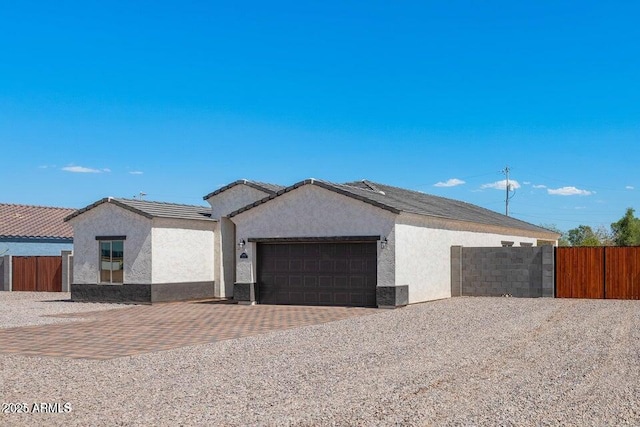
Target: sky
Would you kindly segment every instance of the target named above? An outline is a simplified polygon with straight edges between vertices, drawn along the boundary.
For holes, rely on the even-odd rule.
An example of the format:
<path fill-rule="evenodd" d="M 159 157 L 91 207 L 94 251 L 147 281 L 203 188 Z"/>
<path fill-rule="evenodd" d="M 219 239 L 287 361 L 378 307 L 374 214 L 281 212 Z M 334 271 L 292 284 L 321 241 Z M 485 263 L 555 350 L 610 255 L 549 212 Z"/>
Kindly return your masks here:
<path fill-rule="evenodd" d="M 513 190 L 509 214 L 533 224 L 553 224 L 562 230 L 584 225 L 609 227 L 629 206 L 640 210 L 638 162 L 640 154 L 640 2 L 443 1 L 310 1 L 306 2 L 180 1 L 82 1 L 0 2 L 0 181 L 0 202 L 81 208 L 106 196 L 131 198 L 145 192 L 144 199 L 203 205 L 202 196 L 239 178 L 289 185 L 310 177 L 338 183 L 364 179 L 469 202 L 503 213 L 505 209 L 505 167 L 509 166 Z"/>

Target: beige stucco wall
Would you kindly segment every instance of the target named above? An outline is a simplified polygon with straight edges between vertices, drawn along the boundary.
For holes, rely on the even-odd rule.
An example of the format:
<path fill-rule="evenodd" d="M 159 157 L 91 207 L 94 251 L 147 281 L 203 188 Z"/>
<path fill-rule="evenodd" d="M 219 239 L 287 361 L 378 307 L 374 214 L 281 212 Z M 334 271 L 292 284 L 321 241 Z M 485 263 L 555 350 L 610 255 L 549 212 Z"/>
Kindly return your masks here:
<path fill-rule="evenodd" d="M 238 184 L 218 194 L 207 199 L 207 202 L 212 206 L 212 218 L 219 219 L 224 216 L 249 204 L 269 196 L 269 194 L 258 190 L 247 185 L 242 184 Z"/>
<path fill-rule="evenodd" d="M 160 218 L 154 218 L 152 232 L 152 251 L 153 265 L 151 283 L 209 282 L 214 281 L 214 235 L 215 221 L 196 221 Z"/>
<path fill-rule="evenodd" d="M 231 218 L 236 225 L 236 239 L 245 239 L 247 243 L 245 249 L 249 258 L 245 259 L 240 258 L 241 251 L 236 250 L 236 282 L 255 282 L 256 272 L 255 251 L 256 245 L 248 242 L 248 238 L 358 236 L 381 235 L 389 240 L 388 246 L 381 250 L 378 244 L 378 286 L 391 286 L 395 285 L 394 226 L 396 214 L 347 197 L 314 185 L 304 185 L 265 203 Z"/>
<path fill-rule="evenodd" d="M 151 233 L 152 221 L 144 217 L 109 203 L 104 203 L 70 220 L 74 233 L 73 279 L 75 284 L 94 284 L 99 283 L 99 244 L 95 236 L 125 235 L 124 248 L 124 283 L 139 284 L 151 283 L 152 277 L 152 238 Z"/>
<path fill-rule="evenodd" d="M 536 244 L 537 237 L 527 237 L 520 235 L 508 234 L 510 230 L 503 230 L 504 234 L 476 231 L 465 231 L 459 226 L 451 225 L 449 229 L 431 228 L 435 225 L 444 226 L 441 221 L 409 214 L 402 213 L 398 217 L 398 221 L 396 225 L 396 285 L 409 285 L 409 303 L 446 298 L 451 297 L 451 272 L 450 249 L 452 245 L 459 245 L 473 247 L 500 247 L 502 241 L 513 241 L 515 246 L 520 246 L 521 242 Z"/>

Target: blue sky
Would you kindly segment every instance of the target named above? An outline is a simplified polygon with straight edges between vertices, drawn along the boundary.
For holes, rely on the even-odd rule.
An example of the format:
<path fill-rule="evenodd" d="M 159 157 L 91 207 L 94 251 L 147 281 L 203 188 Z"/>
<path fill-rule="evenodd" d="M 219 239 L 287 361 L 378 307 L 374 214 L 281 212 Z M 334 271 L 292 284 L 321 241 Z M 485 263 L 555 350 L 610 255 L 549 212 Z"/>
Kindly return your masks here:
<path fill-rule="evenodd" d="M 288 2 L 116 2 L 3 2 L 0 6 L 0 153 L 1 202 L 81 207 L 106 196 L 129 197 L 145 191 L 147 199 L 200 204 L 203 195 L 240 177 L 288 185 L 311 176 L 339 183 L 363 178 L 474 203 L 501 212 L 505 209 L 501 170 L 508 164 L 518 187 L 510 205 L 513 216 L 537 224 L 554 224 L 565 230 L 581 224 L 607 226 L 622 216 L 626 207 L 638 208 L 640 143 L 640 2 L 477 2 L 456 0 L 443 2 L 340 1 Z"/>

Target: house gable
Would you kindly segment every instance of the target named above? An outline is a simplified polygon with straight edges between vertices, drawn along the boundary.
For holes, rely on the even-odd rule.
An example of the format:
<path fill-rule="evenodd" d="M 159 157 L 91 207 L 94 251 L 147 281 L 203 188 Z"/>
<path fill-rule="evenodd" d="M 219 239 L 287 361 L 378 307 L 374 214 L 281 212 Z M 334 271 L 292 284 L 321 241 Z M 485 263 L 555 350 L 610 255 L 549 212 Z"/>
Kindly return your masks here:
<path fill-rule="evenodd" d="M 247 184 L 239 183 L 228 188 L 223 191 L 212 193 L 206 200 L 211 206 L 211 217 L 218 220 L 223 217 L 227 216 L 234 211 L 263 199 L 275 193 L 270 193 Z"/>

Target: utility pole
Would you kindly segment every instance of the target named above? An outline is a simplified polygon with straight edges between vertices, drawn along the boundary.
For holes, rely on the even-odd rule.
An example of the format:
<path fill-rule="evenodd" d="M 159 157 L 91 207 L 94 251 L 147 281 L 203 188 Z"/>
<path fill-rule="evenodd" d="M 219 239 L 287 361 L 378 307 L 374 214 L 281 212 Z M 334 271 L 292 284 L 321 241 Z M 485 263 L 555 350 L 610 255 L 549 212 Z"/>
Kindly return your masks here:
<path fill-rule="evenodd" d="M 509 166 L 507 165 L 502 171 L 503 175 L 504 173 L 506 177 L 506 183 L 505 190 L 506 188 L 505 203 L 505 215 L 509 217 L 509 202 L 511 198 L 515 195 L 515 191 L 513 195 L 510 195 L 511 190 L 511 186 L 509 178 L 510 170 Z"/>

